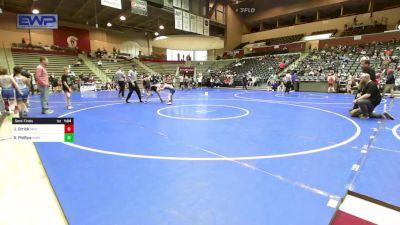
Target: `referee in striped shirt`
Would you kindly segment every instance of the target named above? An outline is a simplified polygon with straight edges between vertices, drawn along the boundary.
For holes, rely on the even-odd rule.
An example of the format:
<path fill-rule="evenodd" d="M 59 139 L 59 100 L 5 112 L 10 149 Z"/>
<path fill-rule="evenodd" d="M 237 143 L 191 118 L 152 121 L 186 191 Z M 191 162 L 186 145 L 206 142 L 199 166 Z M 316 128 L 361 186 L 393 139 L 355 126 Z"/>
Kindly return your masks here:
<path fill-rule="evenodd" d="M 124 72 L 123 72 L 121 67 L 119 67 L 119 68 L 116 72 L 114 78 L 114 82 L 117 83 L 118 83 L 119 89 L 118 97 L 122 96 L 123 99 L 125 95 L 125 86 L 126 76 Z"/>
<path fill-rule="evenodd" d="M 140 102 L 142 103 L 141 95 L 140 90 L 137 83 L 137 72 L 134 65 L 132 65 L 132 69 L 130 71 L 129 69 L 128 75 L 126 80 L 128 84 L 129 88 L 129 92 L 126 101 L 128 103 L 130 103 L 129 100 L 130 99 L 133 92 L 134 91 L 135 91 L 138 97 Z"/>

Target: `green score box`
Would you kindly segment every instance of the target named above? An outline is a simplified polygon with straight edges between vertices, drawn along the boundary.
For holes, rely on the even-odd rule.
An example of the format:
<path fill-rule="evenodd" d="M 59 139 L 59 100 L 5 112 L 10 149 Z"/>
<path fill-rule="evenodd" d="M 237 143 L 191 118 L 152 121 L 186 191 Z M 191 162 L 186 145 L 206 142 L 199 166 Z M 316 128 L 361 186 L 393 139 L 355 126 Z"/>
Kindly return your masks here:
<path fill-rule="evenodd" d="M 74 142 L 74 134 L 72 133 L 66 133 L 64 136 L 64 142 L 69 142 L 70 143 Z"/>

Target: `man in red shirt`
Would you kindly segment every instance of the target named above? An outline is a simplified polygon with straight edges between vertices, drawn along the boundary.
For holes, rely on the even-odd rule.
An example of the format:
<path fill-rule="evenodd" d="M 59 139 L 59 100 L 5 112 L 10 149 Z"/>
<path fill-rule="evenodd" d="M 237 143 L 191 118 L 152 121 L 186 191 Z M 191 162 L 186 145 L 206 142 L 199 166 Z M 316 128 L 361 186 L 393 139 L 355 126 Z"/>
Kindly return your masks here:
<path fill-rule="evenodd" d="M 279 67 L 282 72 L 284 70 L 286 65 L 285 64 L 283 60 L 281 63 L 280 61 Z"/>
<path fill-rule="evenodd" d="M 48 63 L 48 59 L 45 57 L 41 57 L 40 59 L 40 63 L 37 67 L 36 71 L 35 76 L 40 94 L 41 98 L 42 114 L 51 114 L 55 111 L 49 109 L 48 103 L 49 89 L 49 79 L 46 67 Z"/>

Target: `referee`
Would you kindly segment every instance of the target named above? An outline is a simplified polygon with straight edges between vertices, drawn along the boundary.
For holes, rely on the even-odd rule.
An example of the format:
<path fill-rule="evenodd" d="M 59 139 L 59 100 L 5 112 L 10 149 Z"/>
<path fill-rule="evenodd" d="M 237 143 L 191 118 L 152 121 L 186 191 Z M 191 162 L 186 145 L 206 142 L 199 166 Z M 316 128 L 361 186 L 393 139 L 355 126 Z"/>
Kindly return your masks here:
<path fill-rule="evenodd" d="M 130 70 L 129 70 L 127 79 L 126 80 L 128 84 L 129 88 L 129 92 L 127 97 L 126 102 L 129 103 L 129 99 L 130 99 L 133 92 L 134 91 L 135 91 L 138 97 L 140 102 L 142 103 L 141 95 L 140 90 L 137 83 L 137 72 L 134 65 L 132 65 L 132 69 Z"/>
<path fill-rule="evenodd" d="M 122 96 L 123 99 L 125 95 L 125 85 L 126 77 L 124 72 L 123 72 L 121 67 L 119 67 L 119 68 L 116 72 L 114 78 L 114 82 L 118 83 L 119 89 L 118 97 Z"/>

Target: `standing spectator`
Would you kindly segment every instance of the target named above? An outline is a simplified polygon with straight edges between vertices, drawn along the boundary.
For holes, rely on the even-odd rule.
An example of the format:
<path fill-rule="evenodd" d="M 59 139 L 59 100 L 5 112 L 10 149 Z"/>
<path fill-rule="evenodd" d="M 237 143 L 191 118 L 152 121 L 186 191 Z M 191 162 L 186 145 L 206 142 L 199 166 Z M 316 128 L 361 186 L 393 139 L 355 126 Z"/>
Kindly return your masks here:
<path fill-rule="evenodd" d="M 293 70 L 292 77 L 293 91 L 294 89 L 297 93 L 299 90 L 300 83 L 299 80 L 296 69 L 294 72 Z"/>
<path fill-rule="evenodd" d="M 389 69 L 387 70 L 386 71 L 387 76 L 386 78 L 386 82 L 382 95 L 384 96 L 389 90 L 390 92 L 390 98 L 394 98 L 394 92 L 395 82 L 394 71 L 393 69 Z"/>
<path fill-rule="evenodd" d="M 49 108 L 48 100 L 49 92 L 49 79 L 46 67 L 48 63 L 48 59 L 45 57 L 41 57 L 40 59 L 40 63 L 37 67 L 36 69 L 35 78 L 37 81 L 38 89 L 40 93 L 41 100 L 42 114 L 52 114 L 54 111 Z"/>
<path fill-rule="evenodd" d="M 246 76 L 245 74 L 242 78 L 242 85 L 243 85 L 242 89 L 244 90 L 248 90 L 247 86 L 248 84 L 247 74 Z"/>
<path fill-rule="evenodd" d="M 279 65 L 280 70 L 283 71 L 284 70 L 286 65 L 285 65 L 284 61 L 281 61 Z"/>
<path fill-rule="evenodd" d="M 201 88 L 202 86 L 202 82 L 203 76 L 201 75 L 200 74 L 197 78 L 197 87 Z"/>
<path fill-rule="evenodd" d="M 370 79 L 374 82 L 376 83 L 376 73 L 374 69 L 373 68 L 372 69 L 370 65 L 370 61 L 369 59 L 365 59 L 361 61 L 361 68 L 363 73 L 366 73 L 370 75 Z"/>

